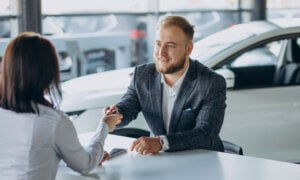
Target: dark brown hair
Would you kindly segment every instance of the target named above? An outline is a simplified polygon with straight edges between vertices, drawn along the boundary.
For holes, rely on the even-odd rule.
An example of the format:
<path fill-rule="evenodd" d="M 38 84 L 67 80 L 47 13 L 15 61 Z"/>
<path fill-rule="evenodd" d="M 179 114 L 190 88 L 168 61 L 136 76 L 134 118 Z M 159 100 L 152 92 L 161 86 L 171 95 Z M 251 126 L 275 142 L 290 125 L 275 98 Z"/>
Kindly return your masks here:
<path fill-rule="evenodd" d="M 189 40 L 193 41 L 194 31 L 194 26 L 189 23 L 188 20 L 181 16 L 167 15 L 169 16 L 164 16 L 158 23 L 157 29 L 158 28 L 172 26 L 176 26 L 183 30 L 183 31 L 188 38 Z"/>
<path fill-rule="evenodd" d="M 52 107 L 56 106 L 61 97 L 61 92 L 59 84 L 60 81 L 58 60 L 55 49 L 51 42 L 39 34 L 31 32 L 26 32 L 18 35 L 18 36 L 11 40 L 7 47 L 2 60 L 0 79 L 0 107 L 18 112 L 38 112 L 37 104 L 41 104 L 47 106 Z M 44 96 L 50 97 L 48 99 Z"/>

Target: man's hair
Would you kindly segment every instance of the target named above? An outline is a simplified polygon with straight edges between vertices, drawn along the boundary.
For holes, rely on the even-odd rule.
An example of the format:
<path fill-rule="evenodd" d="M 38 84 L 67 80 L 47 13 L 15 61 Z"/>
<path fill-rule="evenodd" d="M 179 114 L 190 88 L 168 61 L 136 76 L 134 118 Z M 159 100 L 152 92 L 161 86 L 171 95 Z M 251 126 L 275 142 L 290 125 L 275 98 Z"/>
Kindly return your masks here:
<path fill-rule="evenodd" d="M 37 104 L 40 104 L 51 107 L 55 106 L 57 102 L 61 100 L 61 92 L 59 84 L 60 82 L 58 60 L 55 49 L 51 42 L 39 34 L 31 32 L 26 32 L 20 34 L 10 41 L 3 56 L 0 77 L 0 107 L 18 112 L 38 112 Z M 45 96 L 46 92 L 49 97 L 49 101 Z"/>
<path fill-rule="evenodd" d="M 167 15 L 169 16 L 164 16 L 158 23 L 157 28 L 172 26 L 176 26 L 183 30 L 183 31 L 189 39 L 190 40 L 192 41 L 193 40 L 194 32 L 194 26 L 189 23 L 188 20 L 181 16 L 175 16 Z"/>

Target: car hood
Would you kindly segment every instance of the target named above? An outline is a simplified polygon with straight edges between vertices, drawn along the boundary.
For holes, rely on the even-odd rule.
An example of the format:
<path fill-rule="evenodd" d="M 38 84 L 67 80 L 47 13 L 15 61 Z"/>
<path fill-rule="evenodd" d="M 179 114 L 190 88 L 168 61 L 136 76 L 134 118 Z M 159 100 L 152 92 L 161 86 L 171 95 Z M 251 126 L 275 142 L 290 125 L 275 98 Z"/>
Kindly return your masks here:
<path fill-rule="evenodd" d="M 115 70 L 98 73 L 84 76 L 67 81 L 62 83 L 63 99 L 61 106 L 61 110 L 67 112 L 75 111 L 100 107 L 104 107 L 109 105 L 113 102 L 118 102 L 122 96 L 126 91 L 131 79 L 134 69 L 135 68 L 125 68 L 123 69 Z"/>
<path fill-rule="evenodd" d="M 134 68 L 127 68 L 108 71 L 98 73 L 84 76 L 77 78 L 72 79 L 62 83 L 63 99 L 60 109 L 65 112 L 82 111 L 80 110 L 90 109 L 109 106 L 119 102 L 121 98 L 125 93 L 130 82 L 133 74 Z M 225 70 L 217 70 L 216 72 L 222 75 L 233 79 L 233 75 L 228 75 L 228 72 L 222 72 Z M 232 84 L 231 82 L 227 82 L 227 84 Z"/>

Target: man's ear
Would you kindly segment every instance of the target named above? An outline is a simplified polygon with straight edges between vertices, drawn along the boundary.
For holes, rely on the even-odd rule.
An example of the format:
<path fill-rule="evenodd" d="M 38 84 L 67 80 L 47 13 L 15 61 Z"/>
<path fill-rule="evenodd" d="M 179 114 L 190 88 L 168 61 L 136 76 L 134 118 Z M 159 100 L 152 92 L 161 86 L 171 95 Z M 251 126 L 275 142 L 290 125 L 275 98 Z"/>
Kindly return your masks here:
<path fill-rule="evenodd" d="M 190 55 L 193 49 L 193 44 L 194 43 L 190 42 L 187 47 L 187 51 L 188 55 Z"/>

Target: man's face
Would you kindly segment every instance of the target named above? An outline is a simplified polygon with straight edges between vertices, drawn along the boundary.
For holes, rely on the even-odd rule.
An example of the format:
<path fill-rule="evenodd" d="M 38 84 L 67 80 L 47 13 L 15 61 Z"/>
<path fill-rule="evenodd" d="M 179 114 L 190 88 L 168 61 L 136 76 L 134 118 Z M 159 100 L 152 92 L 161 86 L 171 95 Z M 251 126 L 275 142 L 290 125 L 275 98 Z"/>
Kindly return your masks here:
<path fill-rule="evenodd" d="M 161 28 L 157 30 L 156 35 L 154 53 L 154 57 L 157 71 L 164 74 L 170 74 L 175 73 L 181 70 L 188 65 L 189 56 L 191 52 L 193 47 L 192 42 L 190 42 L 184 33 L 179 27 L 175 26 L 168 26 L 166 27 L 161 27 Z"/>

